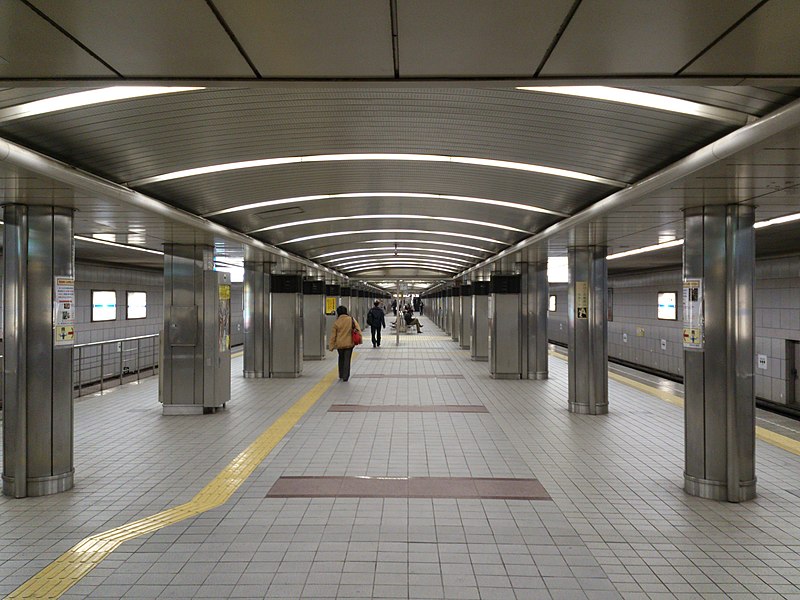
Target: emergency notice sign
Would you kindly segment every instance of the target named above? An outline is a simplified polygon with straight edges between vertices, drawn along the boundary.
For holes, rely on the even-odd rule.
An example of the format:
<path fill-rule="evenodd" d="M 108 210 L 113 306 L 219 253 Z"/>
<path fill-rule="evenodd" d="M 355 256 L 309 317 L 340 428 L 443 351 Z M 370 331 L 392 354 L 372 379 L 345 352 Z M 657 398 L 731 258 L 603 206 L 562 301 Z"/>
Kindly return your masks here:
<path fill-rule="evenodd" d="M 56 276 L 54 279 L 54 346 L 64 346 L 73 345 L 75 338 L 75 330 L 74 326 L 75 316 L 75 300 L 74 277 L 70 276 Z"/>
<path fill-rule="evenodd" d="M 683 332 L 683 345 L 684 349 L 695 350 L 702 350 L 704 346 L 703 298 L 703 283 L 702 278 L 688 278 L 683 280 L 683 311 L 684 315 Z"/>

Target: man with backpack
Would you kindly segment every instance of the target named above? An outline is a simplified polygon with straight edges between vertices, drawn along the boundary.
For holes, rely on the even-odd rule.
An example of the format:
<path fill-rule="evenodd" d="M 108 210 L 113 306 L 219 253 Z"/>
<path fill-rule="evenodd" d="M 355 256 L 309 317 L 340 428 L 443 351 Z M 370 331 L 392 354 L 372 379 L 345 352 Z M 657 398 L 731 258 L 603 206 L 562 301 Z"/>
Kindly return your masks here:
<path fill-rule="evenodd" d="M 380 307 L 380 302 L 376 300 L 373 307 L 369 311 L 367 315 L 367 324 L 371 329 L 372 343 L 373 347 L 380 347 L 381 337 L 381 329 L 386 327 L 384 312 Z"/>

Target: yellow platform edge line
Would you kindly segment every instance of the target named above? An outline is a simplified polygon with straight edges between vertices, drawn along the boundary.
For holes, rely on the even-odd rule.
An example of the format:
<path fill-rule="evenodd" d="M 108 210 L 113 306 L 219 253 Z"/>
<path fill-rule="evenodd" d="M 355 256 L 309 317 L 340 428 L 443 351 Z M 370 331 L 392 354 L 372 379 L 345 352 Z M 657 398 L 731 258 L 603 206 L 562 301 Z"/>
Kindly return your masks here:
<path fill-rule="evenodd" d="M 619 382 L 649 394 L 674 405 L 684 407 L 684 400 L 678 396 L 644 383 L 639 382 L 609 371 L 609 377 Z M 756 425 L 756 438 L 796 455 L 800 455 L 800 441 L 794 440 L 788 437 Z M 558 353 L 550 351 L 550 355 L 566 360 L 563 356 Z"/>
<path fill-rule="evenodd" d="M 285 436 L 338 378 L 337 369 L 333 369 L 290 407 L 188 502 L 165 510 L 155 514 L 83 539 L 11 593 L 7 598 L 58 598 L 79 581 L 124 542 L 158 530 L 222 505 L 228 500 Z"/>

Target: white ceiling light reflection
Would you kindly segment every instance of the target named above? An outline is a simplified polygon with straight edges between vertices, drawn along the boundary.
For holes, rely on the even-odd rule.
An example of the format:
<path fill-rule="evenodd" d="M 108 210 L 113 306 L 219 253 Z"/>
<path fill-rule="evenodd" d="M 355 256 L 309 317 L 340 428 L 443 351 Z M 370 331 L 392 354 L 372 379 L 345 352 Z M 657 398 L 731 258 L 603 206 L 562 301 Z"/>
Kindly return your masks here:
<path fill-rule="evenodd" d="M 667 248 L 681 245 L 685 242 L 682 238 L 677 240 L 673 240 L 669 242 L 647 246 L 618 253 L 612 254 L 607 256 L 607 260 L 612 260 L 628 256 L 661 250 Z"/>
<path fill-rule="evenodd" d="M 517 87 L 518 90 L 574 96 L 637 106 L 682 114 L 690 115 L 737 125 L 743 125 L 748 122 L 749 115 L 740 112 L 708 105 L 673 97 L 619 88 L 603 86 L 558 86 L 534 87 Z"/>
<path fill-rule="evenodd" d="M 128 86 L 116 86 L 62 95 L 31 102 L 10 107 L 0 110 L 0 123 L 38 115 L 110 102 L 156 95 L 170 94 L 205 89 L 201 87 Z"/>
<path fill-rule="evenodd" d="M 355 230 L 334 232 L 304 236 L 282 242 L 278 245 L 282 245 L 332 237 L 346 238 L 348 236 L 366 234 L 393 233 L 392 234 L 402 233 L 407 234 L 422 234 L 434 236 L 438 236 L 453 237 L 476 240 L 504 246 L 510 245 L 502 241 L 469 234 L 457 233 L 442 231 L 427 231 L 411 229 L 366 229 L 364 230 Z"/>
<path fill-rule="evenodd" d="M 757 229 L 794 221 L 800 220 L 800 213 L 795 213 L 755 223 L 753 227 Z"/>
<path fill-rule="evenodd" d="M 563 217 L 569 216 L 568 214 L 539 207 L 520 203 L 502 201 L 483 198 L 440 194 L 395 192 L 370 192 L 368 193 L 349 193 L 316 195 L 293 197 L 260 202 L 237 206 L 204 214 L 203 217 L 209 217 L 262 208 L 267 208 L 289 204 L 293 205 L 307 202 L 323 200 L 370 198 L 432 199 L 447 200 L 460 202 L 482 204 L 505 208 L 510 208 L 524 211 L 548 214 Z"/>
<path fill-rule="evenodd" d="M 626 183 L 580 172 L 534 164 L 472 157 L 419 154 L 393 153 L 353 153 L 283 157 L 279 157 L 210 165 L 172 172 L 128 182 L 129 186 L 133 187 L 207 174 L 244 169 L 271 167 L 292 164 L 352 161 L 392 161 L 431 162 L 473 165 L 537 173 L 603 184 L 613 187 L 627 188 Z"/>
<path fill-rule="evenodd" d="M 248 232 L 250 234 L 284 229 L 292 227 L 342 221 L 380 219 L 430 221 L 441 221 L 480 226 L 528 234 L 532 232 L 521 229 L 501 224 L 475 220 L 452 217 L 431 216 L 427 215 L 399 214 L 366 214 L 362 215 L 358 215 L 335 217 L 328 217 L 291 222 L 256 229 Z"/>
<path fill-rule="evenodd" d="M 132 250 L 159 255 L 163 255 L 164 252 L 135 246 L 127 245 L 110 241 L 103 239 L 99 239 L 76 235 L 73 237 L 76 240 L 115 247 Z"/>
<path fill-rule="evenodd" d="M 367 271 L 371 271 L 387 269 L 418 269 L 450 273 L 454 273 L 458 271 L 456 268 L 439 266 L 434 264 L 422 263 L 409 263 L 405 264 L 385 263 L 373 263 L 373 264 L 350 269 L 346 270 L 350 273 L 357 273 Z"/>
<path fill-rule="evenodd" d="M 378 243 L 382 244 L 387 243 L 394 244 L 411 243 L 429 245 L 452 247 L 487 253 L 492 253 L 492 250 L 473 246 L 456 243 L 422 239 L 378 239 L 374 240 L 366 240 L 359 243 L 370 244 Z M 423 232 L 417 231 L 414 233 L 425 233 Z"/>

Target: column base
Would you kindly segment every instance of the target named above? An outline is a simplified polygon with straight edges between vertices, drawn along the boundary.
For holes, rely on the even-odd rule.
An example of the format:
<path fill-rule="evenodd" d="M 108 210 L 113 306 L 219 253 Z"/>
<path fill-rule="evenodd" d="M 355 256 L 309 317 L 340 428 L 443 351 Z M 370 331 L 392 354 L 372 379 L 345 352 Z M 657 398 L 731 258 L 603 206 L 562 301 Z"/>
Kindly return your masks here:
<path fill-rule="evenodd" d="M 464 350 L 468 350 L 470 349 L 470 345 L 466 344 L 468 345 L 459 344 L 460 349 Z"/>
<path fill-rule="evenodd" d="M 491 379 L 508 380 L 520 380 L 521 378 L 520 373 L 490 373 Z"/>
<path fill-rule="evenodd" d="M 528 375 L 528 379 L 531 380 L 544 380 L 549 378 L 549 372 L 547 371 L 539 371 L 541 372 L 529 373 Z"/>
<path fill-rule="evenodd" d="M 687 494 L 701 498 L 719 501 L 728 501 L 735 502 L 738 500 L 730 500 L 728 496 L 728 489 L 727 482 L 703 479 L 694 477 L 684 473 L 684 489 Z M 739 487 L 739 502 L 750 500 L 756 498 L 756 479 L 745 482 L 740 482 Z"/>
<path fill-rule="evenodd" d="M 569 402 L 569 412 L 577 414 L 600 415 L 604 415 L 608 413 L 608 404 L 595 406 L 593 411 L 591 406 L 587 404 L 580 404 Z"/>
<path fill-rule="evenodd" d="M 60 475 L 36 478 L 29 478 L 26 483 L 27 493 L 27 497 L 34 497 L 45 496 L 63 492 L 72 489 L 74 485 L 74 469 L 66 473 Z M 3 494 L 7 496 L 14 496 L 14 478 L 9 476 L 2 475 L 3 487 Z"/>
<path fill-rule="evenodd" d="M 245 379 L 258 378 L 264 378 L 264 372 L 262 371 L 243 371 L 243 376 Z"/>
<path fill-rule="evenodd" d="M 272 378 L 299 378 L 301 375 L 301 373 L 289 372 L 273 372 L 271 375 Z"/>
<path fill-rule="evenodd" d="M 326 357 L 323 355 L 317 355 L 313 356 L 304 356 L 303 359 L 305 361 L 320 361 L 325 360 Z"/>
<path fill-rule="evenodd" d="M 473 361 L 482 362 L 488 362 L 488 356 L 471 356 L 471 360 Z"/>
<path fill-rule="evenodd" d="M 204 405 L 188 404 L 164 404 L 162 407 L 162 415 L 166 416 L 183 415 L 199 415 L 204 414 Z"/>

